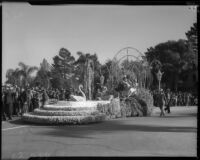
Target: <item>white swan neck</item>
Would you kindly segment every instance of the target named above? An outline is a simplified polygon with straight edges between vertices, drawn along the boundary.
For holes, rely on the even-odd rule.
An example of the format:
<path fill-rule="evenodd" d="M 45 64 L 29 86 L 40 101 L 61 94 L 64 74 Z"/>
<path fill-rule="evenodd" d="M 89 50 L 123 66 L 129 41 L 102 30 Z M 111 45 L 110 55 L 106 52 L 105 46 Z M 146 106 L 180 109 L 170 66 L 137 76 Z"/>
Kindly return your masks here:
<path fill-rule="evenodd" d="M 82 85 L 79 85 L 79 90 L 82 94 L 85 99 L 86 99 L 86 95 L 85 94 L 81 89 Z"/>

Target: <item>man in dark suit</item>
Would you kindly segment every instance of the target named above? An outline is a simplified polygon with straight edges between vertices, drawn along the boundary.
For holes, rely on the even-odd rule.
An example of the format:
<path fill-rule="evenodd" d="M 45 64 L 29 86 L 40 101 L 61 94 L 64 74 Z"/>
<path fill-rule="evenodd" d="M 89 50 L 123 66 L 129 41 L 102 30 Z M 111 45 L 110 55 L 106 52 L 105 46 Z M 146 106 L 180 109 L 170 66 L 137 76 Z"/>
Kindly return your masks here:
<path fill-rule="evenodd" d="M 21 97 L 22 107 L 22 114 L 25 113 L 29 112 L 28 111 L 27 98 L 27 89 L 23 90 L 25 89 L 22 89 Z"/>
<path fill-rule="evenodd" d="M 44 107 L 44 105 L 48 103 L 49 98 L 45 89 L 43 89 L 42 93 L 43 91 L 42 96 L 42 107 Z"/>
<path fill-rule="evenodd" d="M 6 121 L 6 111 L 5 108 L 6 110 L 5 105 L 5 91 L 3 89 L 2 94 L 2 117 L 3 121 Z"/>
<path fill-rule="evenodd" d="M 9 120 L 12 120 L 13 107 L 14 99 L 11 88 L 9 86 L 8 91 L 5 95 L 6 101 L 6 107 L 7 113 Z"/>
<path fill-rule="evenodd" d="M 168 89 L 166 93 L 166 108 L 164 110 L 168 112 L 169 114 L 170 112 L 170 105 L 171 107 L 172 96 L 169 89 Z"/>
<path fill-rule="evenodd" d="M 157 104 L 159 107 L 161 111 L 160 116 L 161 118 L 161 116 L 165 116 L 164 111 L 164 107 L 166 104 L 166 99 L 165 95 L 163 91 L 163 89 L 159 89 L 161 90 L 158 92 L 157 100 Z"/>

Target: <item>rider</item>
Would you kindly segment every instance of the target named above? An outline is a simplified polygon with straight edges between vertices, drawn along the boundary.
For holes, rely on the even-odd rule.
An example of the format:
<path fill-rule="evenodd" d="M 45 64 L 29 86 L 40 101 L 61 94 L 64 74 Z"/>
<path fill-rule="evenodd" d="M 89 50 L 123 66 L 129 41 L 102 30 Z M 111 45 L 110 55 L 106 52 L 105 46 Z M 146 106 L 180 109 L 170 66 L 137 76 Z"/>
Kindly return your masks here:
<path fill-rule="evenodd" d="M 128 94 L 127 92 L 128 97 L 130 96 L 135 92 L 136 92 L 137 83 L 135 82 L 132 86 L 132 82 L 130 80 L 129 76 L 127 75 L 126 74 L 123 78 L 122 84 L 123 83 L 126 87 L 125 86 L 126 90 L 127 91 L 128 89 Z"/>

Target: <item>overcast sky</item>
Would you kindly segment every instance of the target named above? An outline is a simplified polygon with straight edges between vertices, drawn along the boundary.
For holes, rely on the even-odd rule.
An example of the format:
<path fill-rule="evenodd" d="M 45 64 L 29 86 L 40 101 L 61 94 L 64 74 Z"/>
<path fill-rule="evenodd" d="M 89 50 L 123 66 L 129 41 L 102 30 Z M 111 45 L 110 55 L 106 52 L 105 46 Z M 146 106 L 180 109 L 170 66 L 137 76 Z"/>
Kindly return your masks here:
<path fill-rule="evenodd" d="M 3 38 L 2 56 L 3 60 L 2 65 L 3 83 L 5 80 L 5 74 L 7 69 L 11 68 L 15 69 L 20 61 L 26 63 L 24 64 L 39 66 L 43 58 L 46 58 L 48 62 L 52 63 L 52 57 L 59 53 L 59 49 L 63 47 L 69 50 L 75 58 L 77 58 L 76 54 L 79 50 L 85 53 L 96 53 L 102 65 L 107 59 L 112 59 L 115 54 L 121 49 L 128 46 L 136 48 L 143 53 L 150 47 L 162 42 L 170 40 L 186 39 L 185 33 L 189 30 L 193 23 L 197 21 L 196 10 L 191 10 L 189 6 L 146 6 L 100 5 L 68 5 L 46 6 L 32 6 L 27 3 L 3 3 Z"/>

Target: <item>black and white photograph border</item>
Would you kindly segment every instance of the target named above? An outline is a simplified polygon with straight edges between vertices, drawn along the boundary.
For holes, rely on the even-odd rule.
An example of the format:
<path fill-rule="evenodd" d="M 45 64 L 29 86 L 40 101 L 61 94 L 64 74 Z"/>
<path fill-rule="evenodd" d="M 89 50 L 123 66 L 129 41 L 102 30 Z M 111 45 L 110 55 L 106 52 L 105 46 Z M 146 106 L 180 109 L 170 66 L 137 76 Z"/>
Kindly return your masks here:
<path fill-rule="evenodd" d="M 199 12 L 199 7 L 196 2 L 173 3 L 165 2 L 161 5 L 153 3 L 145 5 L 138 2 L 121 2 L 115 3 L 105 2 L 93 4 L 84 2 L 39 1 L 21 2 L 3 2 L 2 3 L 2 112 L 2 150 L 1 159 L 27 159 L 31 157 L 163 157 L 197 157 L 197 124 L 198 102 L 198 35 L 197 16 Z"/>

